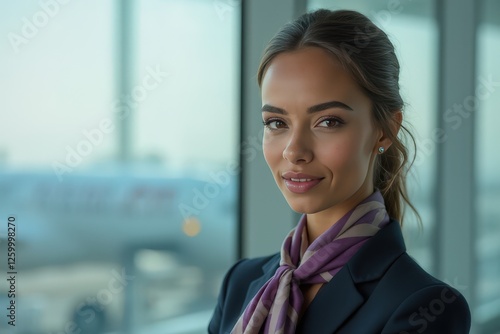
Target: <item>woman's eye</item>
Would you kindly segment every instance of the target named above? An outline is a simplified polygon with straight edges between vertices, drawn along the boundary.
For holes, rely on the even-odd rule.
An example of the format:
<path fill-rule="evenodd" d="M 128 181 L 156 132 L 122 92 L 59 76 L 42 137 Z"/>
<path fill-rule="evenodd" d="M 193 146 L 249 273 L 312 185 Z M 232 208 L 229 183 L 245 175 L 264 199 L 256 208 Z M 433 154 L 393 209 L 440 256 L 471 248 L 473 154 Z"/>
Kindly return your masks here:
<path fill-rule="evenodd" d="M 342 121 L 336 118 L 327 118 L 323 120 L 318 124 L 319 126 L 329 128 L 333 128 L 341 126 L 343 123 Z M 321 126 L 321 124 L 325 124 L 323 125 Z"/>
<path fill-rule="evenodd" d="M 272 130 L 276 130 L 285 127 L 285 123 L 283 121 L 277 120 L 266 120 L 268 121 L 263 121 L 263 125 L 268 128 Z"/>

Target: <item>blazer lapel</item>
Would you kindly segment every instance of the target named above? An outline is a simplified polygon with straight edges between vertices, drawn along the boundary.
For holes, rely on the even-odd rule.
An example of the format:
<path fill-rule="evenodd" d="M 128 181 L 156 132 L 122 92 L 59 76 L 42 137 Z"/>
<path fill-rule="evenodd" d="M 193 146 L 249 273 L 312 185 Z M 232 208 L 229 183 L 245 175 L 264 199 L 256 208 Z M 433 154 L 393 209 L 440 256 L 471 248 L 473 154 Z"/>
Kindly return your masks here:
<path fill-rule="evenodd" d="M 242 313 L 243 311 L 260 289 L 274 274 L 279 267 L 280 259 L 280 252 L 274 256 L 266 263 L 262 267 L 263 275 L 250 283 L 243 306 L 241 312 Z"/>
<path fill-rule="evenodd" d="M 333 278 L 330 282 L 322 286 L 313 300 L 305 311 L 300 321 L 296 332 L 301 333 L 330 334 L 336 331 L 345 320 L 364 303 L 364 297 L 359 293 L 345 265 Z"/>

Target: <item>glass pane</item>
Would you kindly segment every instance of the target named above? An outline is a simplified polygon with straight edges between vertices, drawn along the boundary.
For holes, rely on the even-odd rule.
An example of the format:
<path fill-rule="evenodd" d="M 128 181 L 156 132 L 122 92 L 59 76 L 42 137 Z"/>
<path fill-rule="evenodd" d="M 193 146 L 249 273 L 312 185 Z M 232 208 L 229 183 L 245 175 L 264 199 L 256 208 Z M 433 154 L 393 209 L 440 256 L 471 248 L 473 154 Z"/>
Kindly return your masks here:
<path fill-rule="evenodd" d="M 117 142 L 112 128 L 114 87 L 114 2 L 109 0 L 93 0 L 82 2 L 29 0 L 20 2 L 1 2 L 0 9 L 0 44 L 0 209 L 0 270 L 3 278 L 0 282 L 0 309 L 5 310 L 15 301 L 17 320 L 14 327 L 9 325 L 3 311 L 0 333 L 59 333 L 72 328 L 76 307 L 87 298 L 96 298 L 97 294 L 108 282 L 119 266 L 109 255 L 116 250 L 109 249 L 111 234 L 101 234 L 100 226 L 107 221 L 104 213 L 109 212 L 107 186 L 91 173 L 108 162 L 115 154 Z M 7 219 L 11 214 L 15 217 L 16 230 L 9 230 L 15 244 L 12 260 L 7 260 Z M 118 293 L 106 311 L 109 315 L 117 314 L 121 307 Z M 5 278 L 7 270 L 17 273 L 14 280 L 7 282 Z M 96 318 L 104 313 L 97 311 Z"/>
<path fill-rule="evenodd" d="M 162 248 L 163 257 L 166 251 L 174 260 L 168 271 L 163 267 L 163 274 L 144 269 L 142 265 L 149 262 L 143 249 L 137 251 L 135 260 L 137 293 L 131 303 L 135 315 L 132 326 L 143 333 L 147 331 L 163 333 L 205 332 L 214 307 L 223 274 L 236 258 L 236 232 L 237 178 L 233 164 L 238 161 L 239 111 L 239 63 L 240 27 L 238 2 L 163 0 L 135 1 L 137 32 L 137 50 L 134 76 L 141 82 L 154 69 L 165 75 L 138 105 L 133 120 L 132 144 L 138 160 L 155 162 L 185 180 L 194 179 L 199 183 L 186 183 L 179 191 L 184 198 L 170 218 L 173 227 L 171 245 L 165 242 Z M 198 223 L 202 230 L 197 233 Z"/>
<path fill-rule="evenodd" d="M 223 168 L 226 162 L 236 157 L 236 146 L 239 114 L 237 108 L 239 102 L 237 82 L 239 65 L 238 61 L 239 45 L 238 11 L 236 2 L 219 2 L 201 0 L 181 1 L 150 0 L 138 1 L 137 8 L 138 15 L 137 78 L 147 76 L 149 68 L 157 68 L 165 72 L 166 79 L 141 102 L 134 121 L 136 128 L 135 151 L 153 155 L 173 166 L 183 169 L 199 169 L 205 172 L 211 169 Z"/>
<path fill-rule="evenodd" d="M 500 114 L 497 109 L 500 104 L 500 64 L 498 60 L 500 49 L 500 3 L 496 1 L 484 0 L 482 4 L 482 10 L 480 22 L 478 29 L 478 42 L 477 63 L 478 79 L 476 83 L 476 99 L 478 107 L 475 136 L 476 144 L 475 148 L 477 165 L 475 172 L 477 186 L 476 209 L 478 222 L 477 227 L 477 275 L 478 279 L 477 294 L 477 320 L 481 325 L 482 329 L 481 333 L 495 333 L 500 330 L 500 221 L 500 153 L 498 147 L 498 124 L 500 124 Z"/>
<path fill-rule="evenodd" d="M 13 2 L 0 4 L 0 34 L 8 37 L 0 41 L 0 87 L 0 248 L 0 272 L 6 273 L 9 268 L 5 254 L 9 216 L 16 218 L 16 298 L 0 293 L 0 307 L 5 310 L 13 299 L 18 306 L 15 333 L 205 333 L 224 274 L 236 258 L 236 235 L 238 192 L 239 82 L 240 10 L 238 2 L 198 1 L 132 1 L 132 15 L 125 15 L 133 48 L 125 77 L 130 77 L 131 91 L 127 94 L 119 93 L 119 23 L 121 2 L 94 0 L 79 3 L 63 0 Z M 119 162 L 121 124 L 119 120 L 125 104 L 130 107 L 130 126 L 124 135 L 132 145 L 130 162 Z M 1 320 L 0 333 L 14 333 L 13 327 Z M 0 282 L 0 291 L 9 291 L 10 283 L 3 278 Z"/>
<path fill-rule="evenodd" d="M 0 88 L 2 96 L 0 100 L 0 162 L 4 167 L 38 169 L 62 178 L 89 165 L 108 160 L 117 148 L 113 131 L 102 132 L 102 139 L 99 135 L 102 120 L 113 117 L 112 106 L 114 88 L 113 37 L 113 0 L 102 1 L 92 0 L 86 4 L 63 1 L 31 1 L 3 2 L 0 11 L 0 27 L 3 37 L 0 42 L 0 55 L 1 65 Z"/>
<path fill-rule="evenodd" d="M 435 209 L 432 200 L 434 194 L 436 153 L 436 145 L 439 138 L 436 134 L 437 128 L 437 70 L 437 47 L 438 29 L 434 9 L 434 2 L 430 1 L 422 2 L 402 3 L 396 2 L 359 0 L 346 2 L 334 2 L 326 0 L 309 0 L 309 9 L 326 8 L 333 10 L 340 9 L 349 9 L 356 10 L 366 15 L 383 30 L 387 33 L 394 45 L 401 66 L 400 81 L 401 92 L 403 99 L 407 104 L 404 115 L 410 125 L 410 129 L 415 136 L 418 149 L 417 155 L 413 168 L 413 175 L 408 178 L 408 188 L 412 201 L 423 220 L 423 231 L 420 230 L 415 218 L 408 209 L 403 230 L 409 254 L 415 258 L 424 269 L 433 272 L 433 263 L 431 241 L 430 237 L 435 225 Z"/>

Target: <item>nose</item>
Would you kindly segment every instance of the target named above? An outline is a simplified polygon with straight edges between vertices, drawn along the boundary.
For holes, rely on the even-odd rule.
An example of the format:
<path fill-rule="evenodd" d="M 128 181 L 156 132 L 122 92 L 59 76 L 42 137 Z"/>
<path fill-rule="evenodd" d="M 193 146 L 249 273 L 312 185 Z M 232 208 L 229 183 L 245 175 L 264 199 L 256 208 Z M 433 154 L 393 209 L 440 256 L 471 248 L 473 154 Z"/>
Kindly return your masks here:
<path fill-rule="evenodd" d="M 285 148 L 283 151 L 283 159 L 287 160 L 293 164 L 300 164 L 309 163 L 313 157 L 313 153 L 308 144 L 309 140 L 305 136 L 301 136 L 296 133 L 291 135 Z"/>

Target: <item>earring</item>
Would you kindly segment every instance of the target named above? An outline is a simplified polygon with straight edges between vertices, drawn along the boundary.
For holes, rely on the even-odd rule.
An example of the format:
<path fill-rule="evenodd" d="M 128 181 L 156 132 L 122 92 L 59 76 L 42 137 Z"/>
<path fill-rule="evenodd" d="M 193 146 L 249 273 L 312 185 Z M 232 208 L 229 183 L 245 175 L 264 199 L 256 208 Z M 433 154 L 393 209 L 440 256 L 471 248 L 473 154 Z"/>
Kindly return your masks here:
<path fill-rule="evenodd" d="M 385 148 L 381 146 L 381 147 L 378 148 L 379 154 L 383 154 L 385 150 Z"/>

